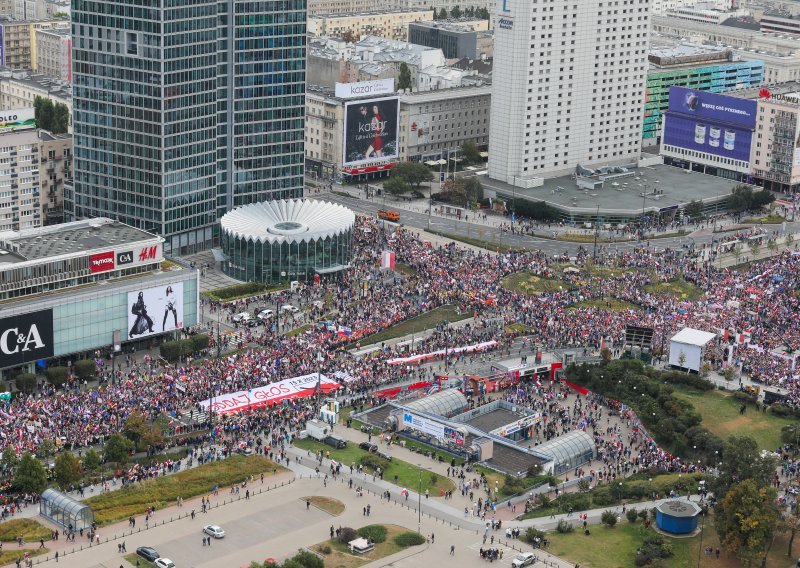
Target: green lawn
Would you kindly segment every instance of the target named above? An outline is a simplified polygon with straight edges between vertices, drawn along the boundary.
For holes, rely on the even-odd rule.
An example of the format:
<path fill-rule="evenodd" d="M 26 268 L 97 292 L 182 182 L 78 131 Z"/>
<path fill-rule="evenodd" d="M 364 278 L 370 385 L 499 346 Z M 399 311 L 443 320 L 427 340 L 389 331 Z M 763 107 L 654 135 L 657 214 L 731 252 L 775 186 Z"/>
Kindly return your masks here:
<path fill-rule="evenodd" d="M 129 553 L 123 557 L 130 565 L 136 567 L 137 565 L 141 568 L 155 568 L 155 564 L 148 561 L 134 553 Z"/>
<path fill-rule="evenodd" d="M 529 272 L 523 272 L 510 275 L 503 279 L 502 284 L 504 287 L 515 292 L 530 295 L 538 295 L 561 291 L 570 287 L 570 284 L 563 280 L 540 277 Z"/>
<path fill-rule="evenodd" d="M 395 271 L 402 274 L 409 276 L 414 276 L 417 274 L 417 270 L 409 265 L 404 263 L 399 263 L 399 262 L 395 264 Z"/>
<path fill-rule="evenodd" d="M 599 308 L 614 311 L 625 311 L 630 309 L 635 310 L 642 310 L 641 306 L 636 305 L 625 301 L 619 300 L 615 298 L 608 297 L 606 298 L 598 298 L 586 300 L 574 303 L 567 307 L 568 309 L 587 308 Z"/>
<path fill-rule="evenodd" d="M 421 458 L 422 470 L 417 466 L 395 458 L 384 473 L 384 480 L 393 483 L 401 488 L 417 491 L 420 483 L 420 470 L 422 474 L 421 479 L 423 493 L 428 488 L 431 497 L 438 497 L 442 490 L 447 491 L 455 489 L 455 485 L 453 481 L 445 477 L 425 469 L 428 458 Z M 297 447 L 311 451 L 313 456 L 318 451 L 330 452 L 330 457 L 341 463 L 343 468 L 349 468 L 351 464 L 357 465 L 362 457 L 370 454 L 366 451 L 359 448 L 357 444 L 350 441 L 345 449 L 335 449 L 323 443 L 310 439 L 305 439 L 294 442 Z M 385 452 L 385 446 L 380 449 Z"/>
<path fill-rule="evenodd" d="M 770 214 L 762 217 L 749 217 L 744 219 L 742 223 L 751 224 L 781 224 L 786 220 L 783 216 L 772 214 Z"/>
<path fill-rule="evenodd" d="M 590 535 L 586 536 L 580 530 L 568 534 L 548 533 L 551 544 L 546 550 L 568 561 L 579 564 L 581 568 L 625 568 L 635 566 L 634 562 L 637 551 L 647 536 L 656 534 L 653 528 L 645 529 L 640 521 L 632 525 L 623 517 L 614 529 L 596 525 L 590 526 Z M 742 566 L 734 555 L 726 552 L 720 544 L 715 530 L 713 514 L 706 519 L 701 546 L 700 534 L 689 538 L 668 538 L 668 542 L 672 545 L 673 556 L 651 566 L 667 568 L 683 568 L 698 566 L 698 558 L 700 568 L 738 568 Z M 787 536 L 779 533 L 768 557 L 767 568 L 788 568 L 794 565 L 795 559 L 786 558 L 787 545 Z M 710 546 L 715 549 L 719 547 L 723 554 L 718 560 L 713 556 L 707 557 L 700 553 L 701 547 Z"/>
<path fill-rule="evenodd" d="M 30 557 L 47 554 L 50 549 L 34 547 L 35 548 L 12 548 L 0 551 L 0 565 L 9 565 L 16 562 L 17 558 L 24 558 L 26 551 Z"/>
<path fill-rule="evenodd" d="M 26 542 L 35 542 L 41 539 L 50 540 L 52 532 L 49 528 L 43 525 L 36 520 L 28 518 L 19 518 L 0 523 L 0 542 L 15 542 L 18 536 L 22 536 Z"/>
<path fill-rule="evenodd" d="M 102 526 L 145 513 L 148 508 L 152 506 L 159 510 L 175 503 L 178 497 L 186 499 L 210 493 L 213 486 L 223 488 L 240 483 L 251 476 L 256 476 L 264 473 L 267 477 L 285 469 L 262 456 L 255 455 L 247 457 L 237 455 L 220 461 L 214 462 L 168 476 L 155 478 L 111 492 L 92 497 L 83 501 L 93 509 L 95 521 Z"/>
<path fill-rule="evenodd" d="M 492 241 L 488 241 L 480 239 L 447 233 L 435 230 L 430 230 L 429 233 L 435 234 L 448 239 L 461 242 L 480 248 L 486 249 L 494 252 L 503 253 L 508 252 L 514 248 L 508 245 Z"/>
<path fill-rule="evenodd" d="M 695 301 L 701 299 L 705 294 L 703 290 L 697 286 L 682 279 L 678 279 L 670 282 L 654 282 L 645 286 L 645 291 L 651 294 L 660 295 L 667 295 L 682 299 L 689 301 Z"/>
<path fill-rule="evenodd" d="M 756 440 L 760 448 L 773 452 L 780 444 L 780 430 L 785 425 L 795 423 L 793 420 L 758 411 L 753 407 L 749 407 L 744 415 L 739 413 L 740 403 L 727 391 L 712 390 L 701 393 L 676 388 L 675 394 L 678 398 L 691 402 L 696 410 L 702 417 L 702 425 L 721 438 L 726 439 L 732 435 L 747 435 Z"/>
<path fill-rule="evenodd" d="M 435 328 L 439 324 L 446 321 L 451 323 L 472 317 L 472 313 L 459 313 L 455 305 L 444 305 L 424 313 L 418 316 L 404 321 L 360 340 L 362 346 L 373 344 L 377 344 L 388 340 L 416 333 Z"/>
<path fill-rule="evenodd" d="M 510 335 L 514 334 L 519 335 L 525 335 L 529 333 L 530 329 L 526 325 L 519 323 L 513 323 L 504 327 L 504 332 L 506 335 Z"/>

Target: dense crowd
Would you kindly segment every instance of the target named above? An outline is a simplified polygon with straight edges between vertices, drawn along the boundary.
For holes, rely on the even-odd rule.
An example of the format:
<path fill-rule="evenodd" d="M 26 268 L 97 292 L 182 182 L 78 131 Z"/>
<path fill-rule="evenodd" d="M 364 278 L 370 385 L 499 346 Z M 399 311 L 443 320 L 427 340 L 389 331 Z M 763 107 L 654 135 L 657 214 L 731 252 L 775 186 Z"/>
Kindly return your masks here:
<path fill-rule="evenodd" d="M 294 336 L 280 335 L 275 327 L 249 331 L 254 348 L 220 359 L 206 358 L 201 365 L 167 367 L 156 364 L 131 365 L 119 379 L 96 390 L 48 388 L 32 396 L 19 395 L 0 408 L 0 448 L 12 444 L 18 451 L 35 450 L 46 438 L 71 448 L 95 444 L 118 432 L 132 411 L 140 411 L 152 420 L 163 413 L 177 420 L 185 412 L 199 409 L 198 403 L 215 396 L 318 371 L 329 374 L 339 370 L 348 376 L 347 393 L 361 395 L 384 383 L 430 378 L 430 368 L 387 363 L 397 354 L 394 348 L 381 348 L 357 358 L 348 350 L 379 330 L 449 303 L 475 319 L 456 329 L 444 325 L 412 347 L 417 354 L 495 339 L 499 350 L 508 350 L 514 338 L 503 332 L 504 324 L 518 323 L 528 327 L 531 342 L 544 347 L 575 346 L 595 350 L 604 345 L 616 350 L 622 343 L 628 324 L 655 328 L 654 350 L 658 352 L 678 329 L 688 326 L 720 334 L 707 351 L 709 364 L 719 369 L 730 365 L 761 381 L 786 386 L 793 401 L 800 402 L 800 392 L 792 350 L 800 340 L 800 320 L 797 316 L 800 255 L 787 252 L 738 272 L 716 269 L 710 260 L 684 250 L 656 252 L 647 247 L 616 254 L 605 252 L 596 264 L 585 249 L 572 256 L 548 256 L 538 251 L 493 254 L 449 246 L 434 247 L 408 231 L 383 232 L 371 218 L 358 217 L 355 233 L 357 252 L 348 272 L 337 278 L 311 284 L 301 291 L 275 293 L 249 302 L 209 306 L 227 316 L 255 304 L 273 305 L 294 300 L 309 306 L 318 301 L 313 315 L 330 314 L 328 322 L 312 321 L 306 332 Z M 503 287 L 504 277 L 522 271 L 561 282 L 559 287 L 538 295 L 528 295 Z M 705 292 L 700 299 L 682 298 L 651 284 L 664 283 L 680 277 Z M 651 461 L 658 456 L 639 456 L 642 450 L 620 441 L 618 448 L 604 447 L 604 455 Z M 381 251 L 393 250 L 404 271 L 381 271 L 378 265 Z M 572 428 L 577 415 L 590 422 L 599 410 L 581 411 L 563 425 Z M 630 309 L 612 309 L 610 299 L 631 303 Z M 239 416 L 221 423 L 223 429 L 242 424 Z M 452 361 L 481 355 L 451 355 Z"/>

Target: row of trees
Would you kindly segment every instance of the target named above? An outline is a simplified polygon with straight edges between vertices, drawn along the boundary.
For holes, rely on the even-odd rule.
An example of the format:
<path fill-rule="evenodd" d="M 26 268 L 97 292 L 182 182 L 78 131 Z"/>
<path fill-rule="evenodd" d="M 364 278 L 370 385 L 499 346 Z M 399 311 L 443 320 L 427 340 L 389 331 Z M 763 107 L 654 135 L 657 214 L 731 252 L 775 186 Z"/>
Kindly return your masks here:
<path fill-rule="evenodd" d="M 757 191 L 753 191 L 752 187 L 744 185 L 739 185 L 733 189 L 726 206 L 728 211 L 734 213 L 740 213 L 749 210 L 755 210 L 772 203 L 775 199 L 774 194 L 768 190 L 764 189 Z M 684 214 L 692 221 L 698 221 L 704 219 L 703 205 L 700 200 L 692 200 L 684 207 Z"/>
<path fill-rule="evenodd" d="M 51 99 L 43 97 L 35 96 L 34 103 L 35 119 L 38 127 L 54 134 L 62 134 L 68 131 L 70 117 L 68 107 L 62 103 L 54 103 Z"/>
<path fill-rule="evenodd" d="M 70 376 L 70 369 L 64 366 L 54 366 L 45 370 L 44 374 L 47 382 L 58 388 L 66 384 Z M 96 366 L 93 360 L 89 359 L 76 361 L 72 368 L 72 376 L 79 381 L 88 380 L 95 376 Z M 36 389 L 38 382 L 37 376 L 34 373 L 22 372 L 13 377 L 14 383 L 17 389 L 26 394 L 33 393 Z M 5 382 L 0 382 L 0 390 L 4 391 L 8 389 Z"/>
<path fill-rule="evenodd" d="M 439 10 L 434 9 L 434 20 L 441 20 L 451 18 L 460 18 L 464 17 L 469 18 L 475 18 L 489 20 L 490 18 L 490 13 L 486 7 L 481 7 L 469 6 L 463 9 L 458 6 L 454 6 L 448 14 L 447 8 L 442 8 Z"/>

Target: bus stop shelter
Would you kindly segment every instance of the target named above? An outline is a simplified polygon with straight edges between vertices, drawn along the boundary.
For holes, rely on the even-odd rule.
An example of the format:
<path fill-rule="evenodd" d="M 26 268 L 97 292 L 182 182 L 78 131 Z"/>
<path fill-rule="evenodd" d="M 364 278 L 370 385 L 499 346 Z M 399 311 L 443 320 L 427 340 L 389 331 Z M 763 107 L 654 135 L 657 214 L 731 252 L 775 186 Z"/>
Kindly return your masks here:
<path fill-rule="evenodd" d="M 93 513 L 90 507 L 62 492 L 52 489 L 46 489 L 41 496 L 39 506 L 39 511 L 40 515 L 61 526 L 76 532 L 82 529 L 86 530 L 91 528 L 93 523 Z"/>

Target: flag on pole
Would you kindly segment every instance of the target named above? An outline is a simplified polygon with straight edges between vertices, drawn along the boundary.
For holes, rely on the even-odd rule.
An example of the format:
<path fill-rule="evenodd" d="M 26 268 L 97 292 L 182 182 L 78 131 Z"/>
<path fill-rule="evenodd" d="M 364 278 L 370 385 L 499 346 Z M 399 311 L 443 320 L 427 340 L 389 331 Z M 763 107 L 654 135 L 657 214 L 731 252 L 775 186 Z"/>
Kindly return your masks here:
<path fill-rule="evenodd" d="M 395 253 L 392 251 L 383 251 L 381 257 L 381 269 L 394 269 L 395 265 Z"/>

